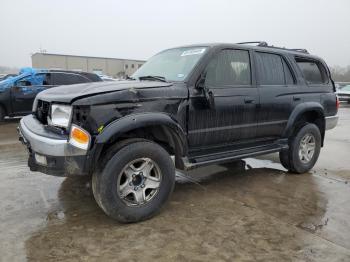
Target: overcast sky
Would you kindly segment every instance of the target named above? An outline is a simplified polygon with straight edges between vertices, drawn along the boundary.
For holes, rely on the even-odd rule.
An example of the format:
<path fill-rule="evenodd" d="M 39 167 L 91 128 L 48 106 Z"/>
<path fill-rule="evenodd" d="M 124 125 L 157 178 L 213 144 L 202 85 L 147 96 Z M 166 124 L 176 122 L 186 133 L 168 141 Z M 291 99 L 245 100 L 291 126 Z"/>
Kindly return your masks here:
<path fill-rule="evenodd" d="M 26 1 L 10 0 L 0 0 L 0 66 L 31 66 L 31 54 L 42 48 L 51 53 L 141 59 L 146 59 L 162 49 L 186 44 L 214 42 L 236 42 L 258 40 L 264 40 L 273 45 L 307 49 L 313 53 L 324 58 L 329 65 L 350 65 L 350 0 L 242 0 L 238 1 L 230 0 L 149 0 L 145 1 L 119 0 L 61 0 L 57 1 L 37 0 Z"/>

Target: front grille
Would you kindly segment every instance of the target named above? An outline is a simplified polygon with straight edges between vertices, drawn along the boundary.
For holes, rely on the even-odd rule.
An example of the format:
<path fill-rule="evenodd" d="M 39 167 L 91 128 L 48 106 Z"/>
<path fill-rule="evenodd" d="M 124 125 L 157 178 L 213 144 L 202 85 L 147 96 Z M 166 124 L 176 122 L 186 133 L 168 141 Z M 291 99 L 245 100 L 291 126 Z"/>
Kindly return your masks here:
<path fill-rule="evenodd" d="M 36 117 L 42 124 L 46 125 L 48 124 L 47 119 L 47 118 L 50 114 L 50 103 L 45 101 L 39 100 L 38 101 L 37 108 L 35 113 Z"/>

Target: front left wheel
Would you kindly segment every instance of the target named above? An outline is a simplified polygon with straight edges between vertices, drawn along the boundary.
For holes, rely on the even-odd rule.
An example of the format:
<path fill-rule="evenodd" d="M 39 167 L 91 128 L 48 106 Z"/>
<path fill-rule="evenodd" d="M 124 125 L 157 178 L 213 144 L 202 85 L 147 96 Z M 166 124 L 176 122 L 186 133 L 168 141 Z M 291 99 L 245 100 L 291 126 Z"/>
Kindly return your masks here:
<path fill-rule="evenodd" d="M 121 142 L 121 146 L 116 146 L 112 154 L 106 154 L 105 165 L 101 172 L 98 172 L 93 175 L 93 190 L 94 196 L 99 205 L 107 215 L 123 223 L 136 222 L 148 219 L 155 215 L 168 200 L 173 190 L 175 183 L 175 167 L 167 151 L 159 145 L 151 141 L 146 140 L 125 142 Z"/>

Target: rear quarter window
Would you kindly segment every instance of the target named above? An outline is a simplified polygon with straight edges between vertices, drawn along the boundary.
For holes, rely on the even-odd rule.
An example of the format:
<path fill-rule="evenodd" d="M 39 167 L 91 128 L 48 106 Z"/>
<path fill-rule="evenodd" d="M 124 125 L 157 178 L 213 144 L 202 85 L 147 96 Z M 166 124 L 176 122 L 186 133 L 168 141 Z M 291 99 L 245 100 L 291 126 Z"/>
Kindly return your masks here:
<path fill-rule="evenodd" d="M 329 80 L 327 72 L 325 68 L 322 63 L 318 61 L 305 58 L 296 57 L 295 60 L 298 66 L 302 73 L 304 78 L 308 84 L 325 84 L 329 83 Z"/>

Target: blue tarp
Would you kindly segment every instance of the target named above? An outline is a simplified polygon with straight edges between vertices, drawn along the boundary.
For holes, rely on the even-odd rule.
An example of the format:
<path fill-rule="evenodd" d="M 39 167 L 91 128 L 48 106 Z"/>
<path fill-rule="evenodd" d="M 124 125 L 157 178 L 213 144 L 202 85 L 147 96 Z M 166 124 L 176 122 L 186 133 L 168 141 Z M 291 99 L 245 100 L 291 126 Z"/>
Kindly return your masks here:
<path fill-rule="evenodd" d="M 27 67 L 20 69 L 19 74 L 18 76 L 10 77 L 2 81 L 0 81 L 0 91 L 4 91 L 2 90 L 12 87 L 15 82 L 28 76 L 32 76 L 33 77 L 26 79 L 31 82 L 32 85 L 42 85 L 44 80 L 44 76 L 43 75 L 35 76 L 37 75 L 35 74 L 48 72 L 48 70 L 44 69 L 39 69 Z"/>

